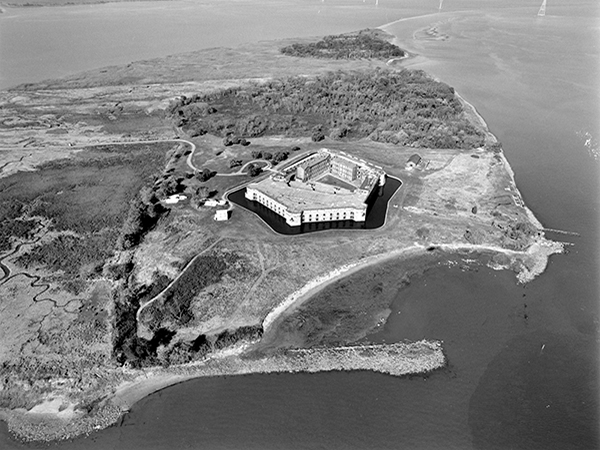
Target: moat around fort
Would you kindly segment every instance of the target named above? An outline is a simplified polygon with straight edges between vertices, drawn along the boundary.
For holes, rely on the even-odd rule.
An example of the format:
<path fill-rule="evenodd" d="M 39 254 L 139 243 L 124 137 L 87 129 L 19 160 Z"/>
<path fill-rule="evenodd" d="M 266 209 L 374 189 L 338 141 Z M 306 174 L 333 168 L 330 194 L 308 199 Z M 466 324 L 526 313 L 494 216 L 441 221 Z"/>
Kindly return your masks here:
<path fill-rule="evenodd" d="M 334 229 L 351 229 L 360 230 L 375 229 L 384 225 L 389 202 L 392 197 L 401 186 L 402 182 L 395 178 L 388 176 L 385 185 L 376 187 L 367 200 L 367 207 L 366 220 L 363 222 L 356 222 L 352 220 L 338 220 L 322 222 L 304 223 L 299 226 L 289 226 L 286 222 L 284 218 L 265 206 L 257 202 L 249 200 L 245 196 L 245 186 L 234 191 L 227 196 L 228 200 L 246 209 L 255 213 L 275 231 L 280 234 L 291 235 Z"/>

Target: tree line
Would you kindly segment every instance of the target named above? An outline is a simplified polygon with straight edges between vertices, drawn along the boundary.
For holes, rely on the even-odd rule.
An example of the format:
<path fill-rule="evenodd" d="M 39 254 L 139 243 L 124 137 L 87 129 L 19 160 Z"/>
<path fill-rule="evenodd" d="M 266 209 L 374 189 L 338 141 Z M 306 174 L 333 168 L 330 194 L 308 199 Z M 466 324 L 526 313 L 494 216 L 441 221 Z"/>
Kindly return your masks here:
<path fill-rule="evenodd" d="M 281 53 L 289 56 L 331 59 L 386 59 L 397 58 L 405 56 L 405 52 L 398 47 L 390 43 L 371 32 L 365 32 L 363 33 L 348 35 L 337 35 L 327 36 L 315 43 L 296 43 L 282 48 Z"/>
<path fill-rule="evenodd" d="M 332 72 L 312 78 L 292 77 L 236 88 L 231 88 L 202 96 L 182 97 L 173 102 L 169 109 L 178 125 L 192 135 L 212 134 L 223 137 L 231 134 L 248 137 L 278 134 L 293 136 L 308 136 L 313 135 L 313 139 L 321 139 L 327 135 L 333 139 L 357 139 L 368 137 L 374 141 L 429 148 L 475 148 L 484 144 L 484 135 L 467 118 L 453 88 L 430 77 L 424 72 L 408 70 L 396 71 L 375 69 L 368 71 Z"/>

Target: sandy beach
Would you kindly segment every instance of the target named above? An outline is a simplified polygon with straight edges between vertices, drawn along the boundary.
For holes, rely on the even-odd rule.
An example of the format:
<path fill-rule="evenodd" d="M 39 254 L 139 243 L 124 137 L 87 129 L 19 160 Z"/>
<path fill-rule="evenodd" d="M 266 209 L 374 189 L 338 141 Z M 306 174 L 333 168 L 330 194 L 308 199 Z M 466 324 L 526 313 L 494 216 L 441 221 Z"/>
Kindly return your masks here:
<path fill-rule="evenodd" d="M 515 260 L 521 258 L 527 259 L 530 265 L 522 264 L 516 278 L 522 283 L 527 283 L 545 271 L 549 255 L 563 252 L 563 246 L 559 243 L 540 238 L 537 242 L 530 246 L 525 252 L 510 250 L 490 245 L 481 245 L 462 243 L 431 243 L 426 246 L 415 243 L 413 246 L 403 249 L 380 255 L 373 256 L 360 261 L 342 266 L 322 276 L 315 278 L 298 290 L 288 296 L 267 315 L 263 322 L 263 328 L 265 335 L 271 330 L 276 328 L 282 318 L 288 315 L 304 303 L 327 287 L 342 279 L 350 276 L 361 270 L 395 259 L 405 259 L 427 253 L 427 248 L 433 247 L 450 253 L 465 252 L 488 252 L 501 254 Z M 494 269 L 507 269 L 508 267 L 493 266 Z M 536 220 L 541 230 L 541 224 Z"/>

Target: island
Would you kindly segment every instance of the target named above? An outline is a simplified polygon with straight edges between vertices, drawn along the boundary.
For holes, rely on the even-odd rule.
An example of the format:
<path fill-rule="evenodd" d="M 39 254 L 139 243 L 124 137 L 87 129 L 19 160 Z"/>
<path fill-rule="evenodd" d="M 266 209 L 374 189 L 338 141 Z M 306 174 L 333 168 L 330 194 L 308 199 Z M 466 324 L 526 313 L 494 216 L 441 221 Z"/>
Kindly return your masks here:
<path fill-rule="evenodd" d="M 550 255 L 561 252 L 562 244 L 545 239 L 544 228 L 524 203 L 501 147 L 475 109 L 450 87 L 420 71 L 403 70 L 401 60 L 411 56 L 390 43 L 392 37 L 377 29 L 337 36 L 248 44 L 235 48 L 212 49 L 91 71 L 57 80 L 19 86 L 0 93 L 0 342 L 0 417 L 19 440 L 61 440 L 113 425 L 140 398 L 165 387 L 196 377 L 257 373 L 371 370 L 397 377 L 440 370 L 447 364 L 442 342 L 430 340 L 384 344 L 370 342 L 367 337 L 387 321 L 390 301 L 368 285 L 369 295 L 334 295 L 356 273 L 390 260 L 402 261 L 404 282 L 453 257 L 516 273 L 516 282 L 526 283 L 544 271 Z M 385 205 L 381 226 L 370 228 L 332 228 L 288 235 L 277 232 L 257 214 L 228 200 L 231 192 L 242 189 L 246 199 L 262 205 L 292 227 L 343 222 L 363 223 L 372 214 L 368 200 L 380 190 L 391 189 L 389 180 L 398 180 Z"/>

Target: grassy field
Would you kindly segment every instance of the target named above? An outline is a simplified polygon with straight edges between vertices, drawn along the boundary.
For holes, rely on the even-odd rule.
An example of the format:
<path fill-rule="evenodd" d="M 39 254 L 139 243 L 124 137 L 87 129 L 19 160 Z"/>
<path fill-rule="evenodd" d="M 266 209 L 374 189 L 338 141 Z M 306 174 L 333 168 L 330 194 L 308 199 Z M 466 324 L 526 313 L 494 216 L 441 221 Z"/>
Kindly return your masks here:
<path fill-rule="evenodd" d="M 199 82 L 201 86 L 183 84 L 178 87 L 179 94 L 192 95 L 198 92 L 195 90 L 203 86 L 205 91 L 213 91 L 233 86 L 238 86 L 246 80 L 274 78 L 303 75 L 313 75 L 338 70 L 349 70 L 381 68 L 386 67 L 385 61 L 367 59 L 359 60 L 323 60 L 308 58 L 300 58 L 282 55 L 280 49 L 287 45 L 298 42 L 310 42 L 315 39 L 287 39 L 246 44 L 233 48 L 217 48 L 177 54 L 161 58 L 133 62 L 124 66 L 99 69 L 66 77 L 59 80 L 50 80 L 29 85 L 27 89 L 59 88 L 63 89 L 88 88 L 99 86 L 107 86 L 157 84 L 163 84 L 162 89 L 173 89 L 169 84 L 188 82 Z"/>
<path fill-rule="evenodd" d="M 494 225 L 495 219 L 504 217 L 506 205 L 497 204 L 490 192 L 510 192 L 514 187 L 510 178 L 496 160 L 493 152 L 480 150 L 474 153 L 456 150 L 420 150 L 424 162 L 417 170 L 407 170 L 405 164 L 414 149 L 364 140 L 346 143 L 328 141 L 303 145 L 303 149 L 310 150 L 325 147 L 340 149 L 380 165 L 390 174 L 402 179 L 403 185 L 391 200 L 386 225 L 378 230 L 340 230 L 293 236 L 281 236 L 273 233 L 256 215 L 236 207 L 229 222 L 223 223 L 210 221 L 210 210 L 195 211 L 188 208 L 175 209 L 168 220 L 151 233 L 140 249 L 145 254 L 160 254 L 172 262 L 168 267 L 160 261 L 137 258 L 136 269 L 141 273 L 173 273 L 173 265 L 180 266 L 198 247 L 198 240 L 213 242 L 220 239 L 217 249 L 224 248 L 245 259 L 255 277 L 241 281 L 225 276 L 198 290 L 188 290 L 189 311 L 194 315 L 182 326 L 168 318 L 167 309 L 152 319 L 177 332 L 170 346 L 184 344 L 188 347 L 201 336 L 216 336 L 225 328 L 260 325 L 267 314 L 288 295 L 312 280 L 339 266 L 383 255 L 420 243 L 424 249 L 432 243 L 443 242 L 469 243 L 475 229 L 481 244 L 496 245 L 502 241 L 509 248 L 518 241 L 508 239 L 502 230 Z M 264 337 L 264 348 L 328 345 L 353 342 L 363 337 L 385 319 L 390 301 L 406 279 L 401 276 L 399 286 L 378 286 L 372 271 L 372 281 L 353 286 L 351 292 L 343 281 L 332 286 L 295 310 L 276 330 Z M 427 252 L 425 257 L 407 260 L 402 273 L 409 277 L 426 269 L 431 258 Z M 526 220 L 526 213 L 513 205 L 508 208 L 522 220 Z M 274 144 L 286 146 L 294 141 L 274 137 Z M 268 148 L 268 138 L 262 138 L 261 145 Z M 476 215 L 472 211 L 473 204 L 480 206 Z M 208 186 L 220 177 L 207 181 Z M 474 171 L 482 176 L 473 176 Z"/>

